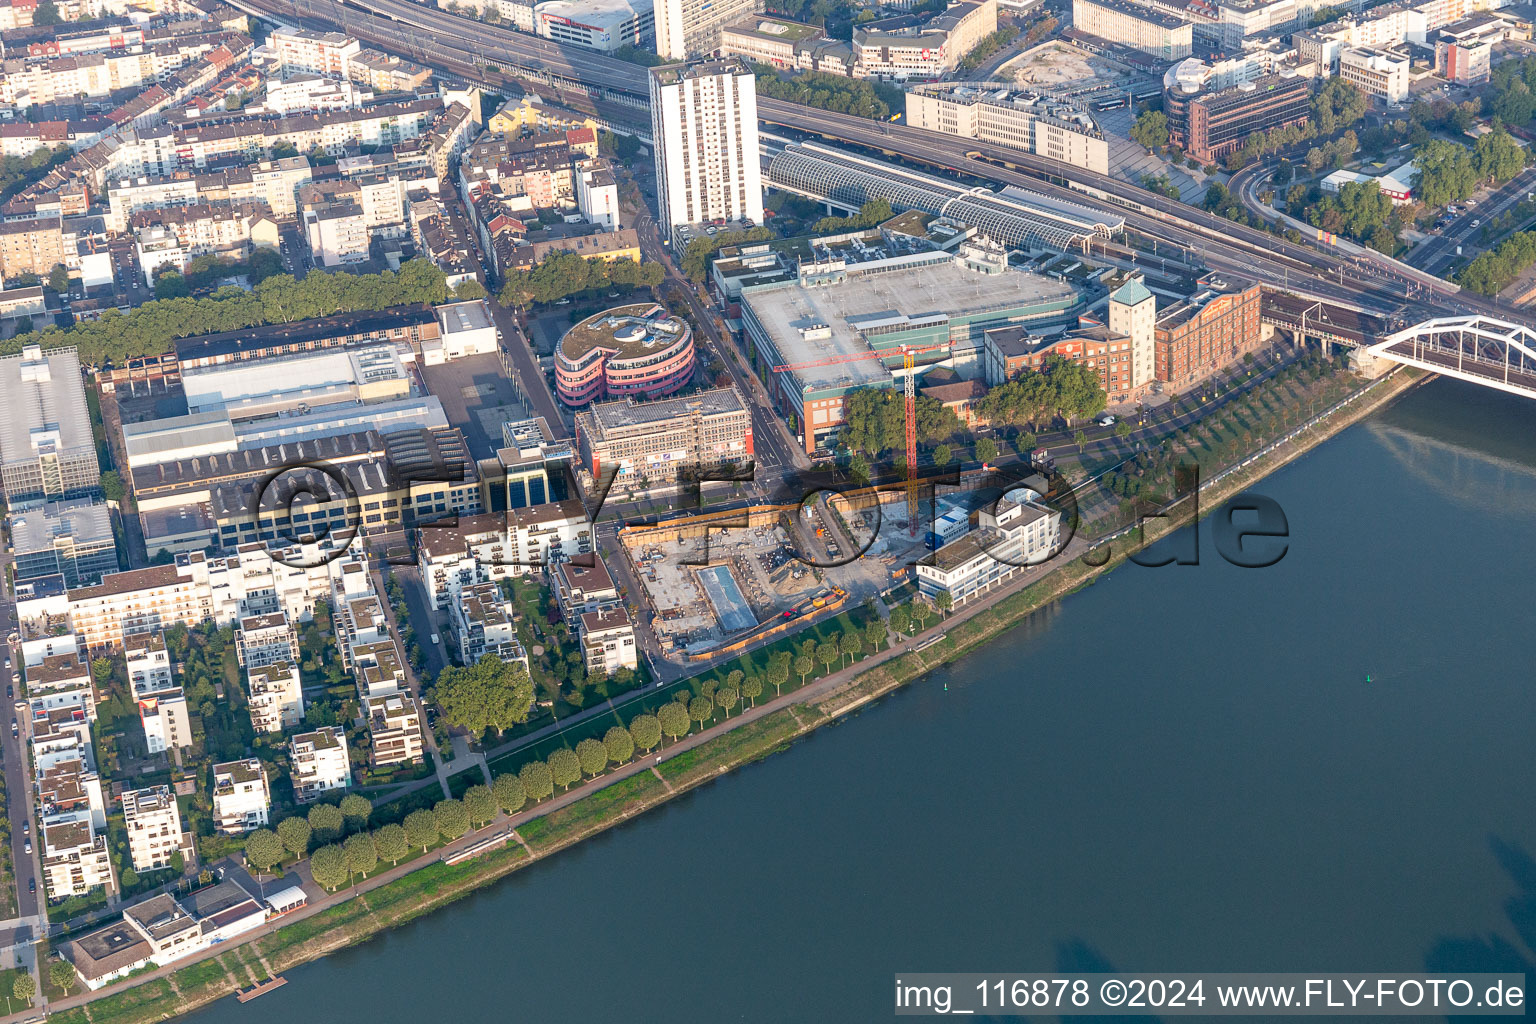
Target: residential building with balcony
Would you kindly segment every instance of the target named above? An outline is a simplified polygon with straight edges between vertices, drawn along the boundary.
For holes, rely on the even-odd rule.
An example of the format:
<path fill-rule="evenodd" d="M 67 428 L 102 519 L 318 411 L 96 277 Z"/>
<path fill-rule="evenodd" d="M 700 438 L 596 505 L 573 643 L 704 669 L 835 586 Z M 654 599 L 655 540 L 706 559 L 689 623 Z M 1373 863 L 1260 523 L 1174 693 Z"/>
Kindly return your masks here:
<path fill-rule="evenodd" d="M 213 806 L 215 827 L 219 832 L 230 835 L 239 835 L 269 824 L 271 797 L 267 775 L 263 765 L 256 757 L 242 760 L 213 765 Z"/>

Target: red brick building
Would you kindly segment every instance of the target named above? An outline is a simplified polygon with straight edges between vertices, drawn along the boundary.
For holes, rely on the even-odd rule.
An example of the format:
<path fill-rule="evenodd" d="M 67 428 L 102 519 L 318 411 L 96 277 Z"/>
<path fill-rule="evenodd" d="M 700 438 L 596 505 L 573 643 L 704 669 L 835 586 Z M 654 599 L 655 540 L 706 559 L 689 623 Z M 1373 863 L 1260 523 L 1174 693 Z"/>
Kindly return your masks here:
<path fill-rule="evenodd" d="M 1217 370 L 1260 348 L 1262 343 L 1260 315 L 1261 297 L 1259 285 L 1252 284 L 1227 292 L 1207 291 L 1158 311 L 1154 335 L 1155 377 L 1175 390 L 1181 390 L 1202 380 Z"/>

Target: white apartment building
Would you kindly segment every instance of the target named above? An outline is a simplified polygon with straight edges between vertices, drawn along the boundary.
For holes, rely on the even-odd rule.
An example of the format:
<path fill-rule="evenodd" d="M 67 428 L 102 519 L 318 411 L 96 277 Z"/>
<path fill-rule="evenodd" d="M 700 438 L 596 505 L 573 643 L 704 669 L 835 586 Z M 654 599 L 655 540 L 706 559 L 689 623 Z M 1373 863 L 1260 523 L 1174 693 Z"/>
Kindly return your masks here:
<path fill-rule="evenodd" d="M 1134 392 L 1151 385 L 1155 377 L 1155 299 L 1140 277 L 1136 277 L 1111 293 L 1108 310 L 1108 326 L 1111 332 L 1131 338 L 1131 384 Z"/>
<path fill-rule="evenodd" d="M 369 259 L 370 236 L 365 212 L 359 204 L 347 200 L 305 210 L 303 217 L 308 245 L 320 265 L 328 267 L 364 262 Z"/>
<path fill-rule="evenodd" d="M 678 245 L 677 227 L 704 223 L 749 221 L 755 224 L 763 221 L 763 203 L 755 93 L 755 77 L 743 62 L 735 58 L 694 63 L 651 67 L 649 79 L 658 192 L 662 226 L 674 234 L 673 244 Z"/>
<path fill-rule="evenodd" d="M 992 508 L 979 511 L 977 527 L 933 552 L 917 563 L 919 593 L 931 601 L 946 592 L 955 608 L 1008 582 L 1030 565 L 1044 561 L 1060 544 L 1060 513 L 1024 498 L 1029 492 L 1020 489 L 1007 494 Z"/>
<path fill-rule="evenodd" d="M 762 10 L 764 5 L 762 0 L 653 0 L 656 52 L 665 59 L 679 61 L 714 53 L 721 45 L 722 30 Z"/>
<path fill-rule="evenodd" d="M 361 696 L 365 698 L 390 694 L 402 691 L 407 683 L 404 666 L 404 660 L 395 637 L 391 636 L 385 639 L 355 646 L 352 652 L 354 676 Z"/>
<path fill-rule="evenodd" d="M 335 32 L 318 32 L 301 29 L 283 27 L 272 31 L 267 43 L 275 52 L 284 75 L 308 72 L 336 78 L 350 78 L 348 64 L 363 48 L 357 39 Z"/>
<path fill-rule="evenodd" d="M 44 657 L 37 664 L 25 666 L 26 693 L 28 707 L 32 716 L 37 717 L 58 710 L 77 710 L 85 721 L 94 721 L 96 714 L 96 695 L 89 662 L 78 653 L 70 652 Z"/>
<path fill-rule="evenodd" d="M 126 637 L 124 643 L 126 669 L 132 692 L 138 695 L 171 689 L 174 685 L 170 658 L 165 642 L 163 632 L 158 630 Z"/>
<path fill-rule="evenodd" d="M 373 91 L 350 80 L 342 80 L 310 74 L 301 74 L 287 80 L 269 79 L 260 107 L 255 112 L 285 115 L 330 110 L 353 109 L 373 99 Z"/>
<path fill-rule="evenodd" d="M 369 762 L 375 767 L 385 767 L 422 760 L 424 752 L 420 707 L 414 698 L 404 692 L 367 698 L 364 702 L 364 711 L 368 721 L 372 745 Z"/>
<path fill-rule="evenodd" d="M 171 866 L 173 854 L 187 850 L 191 838 L 185 834 L 175 795 L 168 786 L 162 785 L 145 789 L 127 790 L 121 796 L 131 862 L 135 871 L 140 873 Z"/>
<path fill-rule="evenodd" d="M 499 583 L 473 583 L 459 589 L 457 597 L 450 605 L 450 624 L 458 651 L 458 661 L 464 665 L 473 665 L 488 654 L 494 654 L 506 662 L 518 662 L 528 669 L 528 658 L 516 633 L 509 602 L 502 596 Z"/>
<path fill-rule="evenodd" d="M 258 759 L 250 758 L 245 760 L 215 764 L 213 768 L 214 781 L 213 804 L 215 827 L 221 833 L 233 835 L 241 834 L 269 824 L 271 800 L 268 779 L 263 765 Z"/>
<path fill-rule="evenodd" d="M 1108 174 L 1108 144 L 1103 133 L 1086 113 L 1054 102 L 1036 93 L 1018 92 L 1005 83 L 970 83 L 962 86 L 914 86 L 905 93 L 905 121 L 910 126 L 1008 146 L 1101 173 Z"/>
<path fill-rule="evenodd" d="M 611 674 L 622 668 L 635 669 L 638 665 L 636 638 L 632 621 L 622 606 L 613 605 L 600 610 L 583 613 L 579 620 L 580 637 L 587 670 L 591 675 Z"/>
<path fill-rule="evenodd" d="M 141 695 L 136 699 L 148 752 L 154 754 L 177 748 L 189 748 L 192 744 L 192 734 L 189 715 L 183 689 L 177 688 Z"/>
<path fill-rule="evenodd" d="M 1406 54 L 1374 48 L 1352 48 L 1343 50 L 1339 55 L 1339 76 L 1355 85 L 1366 95 L 1381 97 L 1390 103 L 1398 103 L 1408 95 L 1410 84 L 1410 59 Z"/>
<path fill-rule="evenodd" d="M 621 226 L 620 212 L 616 182 L 611 168 L 604 159 L 583 161 L 577 168 L 576 185 L 578 208 L 588 222 L 599 226 L 606 231 L 617 231 Z"/>
<path fill-rule="evenodd" d="M 332 579 L 359 563 L 353 554 L 334 560 L 314 545 L 273 552 L 257 542 L 241 545 L 233 555 L 210 558 L 201 552 L 179 555 L 174 563 L 106 575 L 98 586 L 72 589 L 67 592 L 69 623 L 88 652 L 122 649 L 126 636 L 162 630 L 179 622 L 192 628 L 209 619 L 219 626 L 236 626 L 244 617 L 282 610 L 290 621 L 309 621 L 317 599 L 332 597 Z"/>
<path fill-rule="evenodd" d="M 351 769 L 344 731 L 339 727 L 323 727 L 313 732 L 295 735 L 290 741 L 290 768 L 295 800 L 301 803 L 313 802 L 329 793 L 347 789 L 351 781 Z"/>
<path fill-rule="evenodd" d="M 247 670 L 249 697 L 248 705 L 253 727 L 257 733 L 276 733 L 297 727 L 302 721 L 304 710 L 300 674 L 297 662 L 269 662 Z"/>
<path fill-rule="evenodd" d="M 99 886 L 111 886 L 114 878 L 105 834 L 95 833 L 88 821 L 75 820 L 42 826 L 42 866 L 48 898 L 57 900 L 72 896 L 83 896 Z"/>
<path fill-rule="evenodd" d="M 279 611 L 260 615 L 248 616 L 241 619 L 234 636 L 239 663 L 250 669 L 280 662 L 296 663 L 299 659 L 299 647 L 297 634 L 284 612 Z"/>
<path fill-rule="evenodd" d="M 1193 41 L 1193 27 L 1190 23 L 1127 0 L 1073 0 L 1073 25 L 1078 31 L 1146 53 L 1160 60 L 1176 61 L 1191 55 Z"/>

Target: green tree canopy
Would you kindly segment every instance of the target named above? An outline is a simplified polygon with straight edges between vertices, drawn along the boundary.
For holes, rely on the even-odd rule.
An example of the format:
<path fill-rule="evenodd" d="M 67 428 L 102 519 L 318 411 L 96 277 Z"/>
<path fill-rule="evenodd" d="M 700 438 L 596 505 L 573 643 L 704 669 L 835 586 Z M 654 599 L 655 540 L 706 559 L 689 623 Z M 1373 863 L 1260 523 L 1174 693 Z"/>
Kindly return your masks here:
<path fill-rule="evenodd" d="M 630 760 L 634 752 L 635 746 L 633 738 L 628 730 L 620 726 L 613 726 L 608 729 L 603 738 L 606 759 L 616 764 L 622 764 Z"/>
<path fill-rule="evenodd" d="M 339 804 L 339 811 L 343 818 L 345 829 L 349 832 L 357 832 L 365 830 L 372 812 L 372 804 L 366 797 L 356 793 L 350 793 L 343 796 Z"/>
<path fill-rule="evenodd" d="M 532 761 L 523 765 L 519 772 L 519 778 L 529 799 L 537 802 L 552 795 L 554 785 L 551 771 L 547 763 L 540 761 Z"/>
<path fill-rule="evenodd" d="M 582 772 L 593 779 L 607 768 L 608 759 L 606 747 L 602 741 L 590 737 L 580 741 L 577 746 L 576 751 Z"/>
<path fill-rule="evenodd" d="M 310 859 L 311 874 L 315 882 L 329 891 L 334 891 L 349 880 L 349 871 L 346 855 L 340 845 L 330 844 L 315 850 Z"/>
<path fill-rule="evenodd" d="M 463 801 L 449 798 L 435 804 L 432 811 L 438 833 L 445 839 L 450 841 L 458 839 L 469 831 L 470 819 L 468 811 Z"/>
<path fill-rule="evenodd" d="M 674 701 L 668 703 L 658 710 L 656 716 L 660 730 L 675 741 L 690 730 L 688 710 L 681 704 Z"/>
<path fill-rule="evenodd" d="M 568 790 L 570 786 L 580 780 L 582 767 L 581 760 L 575 752 L 568 748 L 562 747 L 552 752 L 546 760 L 554 784 Z"/>
<path fill-rule="evenodd" d="M 1467 149 L 1456 143 L 1440 139 L 1432 139 L 1415 149 L 1416 173 L 1414 177 L 1413 188 L 1420 201 L 1429 207 L 1440 207 L 1465 199 L 1475 191 L 1478 177 Z"/>
<path fill-rule="evenodd" d="M 1148 110 L 1138 116 L 1130 131 L 1131 139 L 1149 150 L 1158 149 L 1168 144 L 1170 136 L 1167 118 L 1162 111 Z"/>
<path fill-rule="evenodd" d="M 24 970 L 15 976 L 12 987 L 12 993 L 15 998 L 29 1005 L 36 994 L 36 982 L 31 974 Z"/>
<path fill-rule="evenodd" d="M 404 827 L 399 824 L 390 824 L 382 827 L 374 833 L 375 847 L 379 857 L 395 865 L 409 854 L 411 844 Z"/>
<path fill-rule="evenodd" d="M 247 836 L 244 845 L 247 862 L 260 873 L 268 872 L 282 860 L 284 855 L 284 845 L 276 833 L 268 829 L 259 829 Z"/>
<path fill-rule="evenodd" d="M 371 834 L 364 832 L 349 836 L 342 846 L 349 872 L 366 877 L 377 865 L 379 858 L 374 838 Z"/>
<path fill-rule="evenodd" d="M 308 823 L 311 829 L 311 841 L 318 844 L 325 844 L 335 842 L 342 836 L 344 829 L 344 819 L 341 811 L 337 806 L 329 804 L 315 804 L 308 813 Z"/>
<path fill-rule="evenodd" d="M 281 840 L 284 848 L 290 853 L 301 858 L 307 855 L 312 831 L 310 824 L 305 818 L 291 816 L 282 820 L 277 827 L 277 834 Z"/>
<path fill-rule="evenodd" d="M 49 964 L 49 976 L 52 986 L 68 993 L 73 987 L 76 977 L 76 972 L 73 966 L 69 961 L 61 959 L 54 959 Z"/>
<path fill-rule="evenodd" d="M 515 813 L 525 805 L 527 798 L 521 779 L 515 774 L 508 772 L 496 776 L 493 780 L 492 791 L 497 804 L 502 811 L 510 815 Z"/>
<path fill-rule="evenodd" d="M 490 787 L 482 785 L 475 785 L 466 790 L 463 797 L 463 801 L 472 825 L 479 827 L 488 823 L 495 818 L 499 808 L 497 800 Z"/>
<path fill-rule="evenodd" d="M 409 813 L 404 820 L 404 828 L 411 846 L 418 846 L 424 851 L 439 839 L 439 832 L 433 810 L 419 809 Z"/>
<path fill-rule="evenodd" d="M 637 748 L 648 753 L 660 743 L 662 732 L 661 725 L 656 715 L 642 714 L 637 716 L 630 722 L 629 731 Z"/>
<path fill-rule="evenodd" d="M 690 719 L 697 722 L 702 727 L 714 717 L 714 702 L 711 695 L 705 696 L 701 694 L 690 701 L 687 710 Z"/>
<path fill-rule="evenodd" d="M 445 722 L 468 730 L 478 736 L 490 728 L 499 732 L 527 721 L 533 702 L 533 685 L 526 669 L 518 662 L 505 662 L 494 654 L 481 658 L 475 665 L 465 668 L 451 666 L 440 672 L 430 697 L 441 707 Z"/>

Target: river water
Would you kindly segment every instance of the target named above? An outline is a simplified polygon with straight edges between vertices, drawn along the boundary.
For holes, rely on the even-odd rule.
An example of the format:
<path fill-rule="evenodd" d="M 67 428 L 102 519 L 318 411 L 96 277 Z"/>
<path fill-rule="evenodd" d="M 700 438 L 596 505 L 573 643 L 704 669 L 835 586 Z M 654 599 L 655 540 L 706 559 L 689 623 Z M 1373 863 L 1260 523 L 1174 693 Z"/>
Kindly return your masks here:
<path fill-rule="evenodd" d="M 229 999 L 189 1018 L 207 1024 L 264 1018 L 333 1021 L 864 1021 L 889 1019 L 895 972 L 1089 969 L 1247 971 L 1406 971 L 1519 964 L 1530 919 L 1506 901 L 1536 896 L 1532 670 L 1532 581 L 1536 579 L 1536 403 L 1439 380 L 1339 436 L 1255 488 L 1282 504 L 1292 532 L 1288 555 L 1271 569 L 1238 569 L 1219 559 L 1206 527 L 1199 566 L 1126 567 L 1036 616 L 1005 639 L 791 748 L 377 940 L 288 973 L 289 985 L 244 1007 Z"/>

